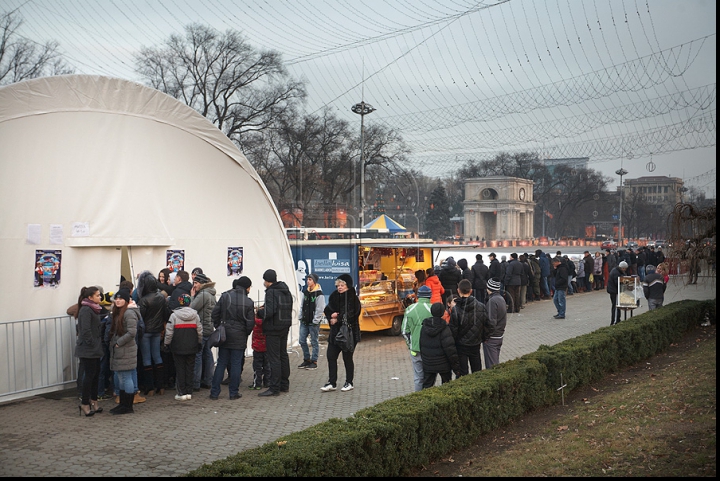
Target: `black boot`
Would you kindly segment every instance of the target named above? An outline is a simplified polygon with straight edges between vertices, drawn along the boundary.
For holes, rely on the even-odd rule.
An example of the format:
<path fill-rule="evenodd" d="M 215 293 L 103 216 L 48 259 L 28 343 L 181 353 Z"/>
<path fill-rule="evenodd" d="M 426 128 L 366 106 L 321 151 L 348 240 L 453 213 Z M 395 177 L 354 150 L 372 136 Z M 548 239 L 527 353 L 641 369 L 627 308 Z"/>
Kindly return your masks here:
<path fill-rule="evenodd" d="M 123 390 L 119 391 L 119 395 L 120 401 L 118 405 L 108 411 L 112 414 L 116 414 L 116 411 L 121 410 L 122 410 L 123 405 L 123 401 L 125 393 Z"/>
<path fill-rule="evenodd" d="M 152 365 L 143 367 L 141 382 L 142 382 L 142 389 L 145 396 L 154 394 L 154 378 L 153 369 Z"/>
<path fill-rule="evenodd" d="M 165 373 L 164 366 L 162 363 L 154 366 L 154 372 L 153 370 L 155 392 L 160 395 L 164 394 L 165 382 Z"/>
<path fill-rule="evenodd" d="M 133 400 L 134 402 L 134 393 L 126 393 L 125 396 L 125 401 L 126 409 L 127 413 L 134 413 Z"/>

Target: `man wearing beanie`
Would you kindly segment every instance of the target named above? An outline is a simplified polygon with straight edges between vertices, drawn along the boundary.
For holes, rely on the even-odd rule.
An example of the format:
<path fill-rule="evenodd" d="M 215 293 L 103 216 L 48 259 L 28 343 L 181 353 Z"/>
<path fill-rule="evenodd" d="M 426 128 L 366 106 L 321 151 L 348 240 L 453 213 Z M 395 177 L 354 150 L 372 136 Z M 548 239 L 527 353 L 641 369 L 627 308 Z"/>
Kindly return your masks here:
<path fill-rule="evenodd" d="M 210 399 L 217 400 L 221 392 L 221 385 L 226 369 L 229 369 L 229 392 L 231 401 L 241 398 L 239 391 L 240 378 L 243 368 L 245 351 L 247 347 L 247 340 L 254 326 L 255 321 L 254 302 L 248 295 L 251 284 L 250 279 L 246 277 L 241 277 L 233 282 L 234 288 L 223 293 L 212 311 L 211 316 L 215 329 L 223 322 L 226 333 L 226 341 L 219 347 L 217 365 L 215 369 L 211 384 Z"/>
<path fill-rule="evenodd" d="M 268 268 L 263 275 L 265 290 L 265 303 L 262 318 L 263 333 L 266 337 L 266 353 L 271 371 L 268 390 L 257 394 L 262 397 L 277 396 L 281 392 L 289 392 L 289 384 L 290 366 L 287 351 L 288 336 L 292 321 L 292 313 L 293 301 L 292 296 L 286 283 L 277 280 L 277 273 L 273 270 Z"/>
<path fill-rule="evenodd" d="M 431 315 L 423 320 L 420 332 L 419 345 L 423 352 L 422 365 L 424 375 L 422 389 L 434 387 L 438 373 L 440 375 L 442 384 L 449 382 L 452 378 L 453 371 L 459 376 L 459 361 L 454 339 L 448 325 L 442 317 L 445 311 L 443 303 L 434 303 L 431 307 Z"/>
<path fill-rule="evenodd" d="M 417 295 L 418 299 L 417 303 L 412 304 L 406 308 L 401 331 L 410 352 L 410 356 L 414 375 L 414 387 L 415 391 L 420 391 L 423 387 L 424 378 L 423 365 L 420 349 L 420 332 L 423 324 L 423 320 L 432 316 L 430 299 L 432 294 L 431 288 L 427 286 L 422 286 L 418 288 Z"/>
<path fill-rule="evenodd" d="M 303 301 L 300 316 L 301 316 L 299 330 L 299 341 L 304 357 L 304 362 L 297 367 L 303 369 L 317 369 L 317 361 L 319 354 L 319 327 L 320 323 L 324 317 L 325 299 L 323 292 L 319 283 L 319 277 L 314 272 L 306 276 L 306 287 L 303 291 Z M 307 344 L 308 335 L 310 338 L 310 342 L 312 349 L 312 354 Z"/>
<path fill-rule="evenodd" d="M 621 310 L 617 307 L 618 285 L 619 277 L 624 276 L 628 267 L 628 263 L 623 260 L 614 268 L 610 272 L 606 290 L 610 296 L 611 304 L 611 325 L 614 325 L 620 322 Z"/>
<path fill-rule="evenodd" d="M 507 317 L 507 305 L 505 300 L 501 293 L 501 282 L 497 279 L 493 278 L 488 280 L 487 287 L 488 299 L 486 304 L 488 321 L 485 327 L 483 346 L 485 361 L 485 367 L 488 369 L 499 363 L 500 352 L 503 340 Z"/>

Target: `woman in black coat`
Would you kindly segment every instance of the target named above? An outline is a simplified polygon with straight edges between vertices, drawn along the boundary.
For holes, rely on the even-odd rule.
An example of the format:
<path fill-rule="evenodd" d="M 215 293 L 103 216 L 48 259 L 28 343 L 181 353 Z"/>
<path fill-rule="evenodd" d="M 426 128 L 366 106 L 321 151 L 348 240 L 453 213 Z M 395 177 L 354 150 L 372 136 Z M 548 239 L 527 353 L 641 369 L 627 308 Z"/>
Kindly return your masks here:
<path fill-rule="evenodd" d="M 324 312 L 330 324 L 330 332 L 328 342 L 327 356 L 329 372 L 328 382 L 320 390 L 324 392 L 335 391 L 337 387 L 337 361 L 341 351 L 346 373 L 346 381 L 341 391 L 346 392 L 354 389 L 354 368 L 353 355 L 354 349 L 350 351 L 342 351 L 334 342 L 344 318 L 352 332 L 354 344 L 360 341 L 360 334 L 359 317 L 361 309 L 360 301 L 355 290 L 351 276 L 347 274 L 342 274 L 335 281 L 336 289 L 330 296 Z"/>
<path fill-rule="evenodd" d="M 77 334 L 76 353 L 81 365 L 80 369 L 84 374 L 82 384 L 82 400 L 78 410 L 80 415 L 90 416 L 103 411 L 98 405 L 97 397 L 100 367 L 100 361 L 104 353 L 102 343 L 100 315 L 101 308 L 100 304 L 101 294 L 97 286 L 82 287 L 78 300 L 77 323 Z"/>

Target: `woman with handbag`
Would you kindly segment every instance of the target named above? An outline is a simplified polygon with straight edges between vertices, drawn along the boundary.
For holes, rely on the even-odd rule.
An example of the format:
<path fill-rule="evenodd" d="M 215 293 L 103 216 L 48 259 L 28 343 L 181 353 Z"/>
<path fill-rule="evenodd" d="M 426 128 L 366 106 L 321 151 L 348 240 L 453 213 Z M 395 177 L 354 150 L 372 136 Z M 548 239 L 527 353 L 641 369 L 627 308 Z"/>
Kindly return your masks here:
<path fill-rule="evenodd" d="M 353 355 L 355 346 L 360 340 L 359 316 L 361 309 L 361 304 L 354 287 L 352 277 L 347 274 L 342 274 L 335 281 L 336 290 L 330 295 L 328 303 L 325 308 L 324 313 L 330 324 L 330 331 L 328 342 L 327 356 L 329 372 L 328 382 L 320 390 L 324 392 L 336 391 L 337 386 L 338 356 L 342 353 L 346 374 L 346 381 L 341 391 L 346 392 L 354 389 L 354 368 Z M 336 341 L 340 341 L 339 337 L 345 338 L 346 331 L 350 340 L 341 347 Z M 342 330 L 342 336 L 338 335 Z"/>

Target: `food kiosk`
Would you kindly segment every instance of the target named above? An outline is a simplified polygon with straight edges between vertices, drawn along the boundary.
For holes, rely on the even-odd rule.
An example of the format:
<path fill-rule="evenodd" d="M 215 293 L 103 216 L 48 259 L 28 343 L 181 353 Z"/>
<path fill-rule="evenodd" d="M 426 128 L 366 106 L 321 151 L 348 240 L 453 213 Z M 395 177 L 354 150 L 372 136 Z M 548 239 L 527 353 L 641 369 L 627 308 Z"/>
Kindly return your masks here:
<path fill-rule="evenodd" d="M 304 288 L 307 275 L 313 272 L 317 275 L 326 300 L 335 289 L 335 279 L 341 274 L 348 274 L 353 278 L 362 307 L 360 318 L 360 331 L 374 331 L 387 330 L 390 335 L 400 335 L 406 299 L 413 294 L 415 279 L 414 272 L 420 269 L 424 270 L 432 266 L 432 241 L 419 239 L 411 241 L 407 239 L 331 239 L 329 240 L 291 240 L 290 244 L 296 269 L 298 286 Z M 330 326 L 324 323 L 320 327 L 326 329 Z"/>

